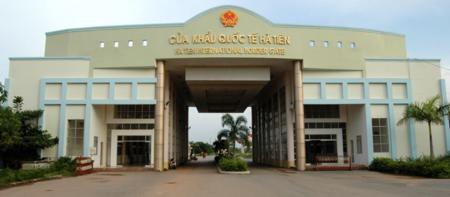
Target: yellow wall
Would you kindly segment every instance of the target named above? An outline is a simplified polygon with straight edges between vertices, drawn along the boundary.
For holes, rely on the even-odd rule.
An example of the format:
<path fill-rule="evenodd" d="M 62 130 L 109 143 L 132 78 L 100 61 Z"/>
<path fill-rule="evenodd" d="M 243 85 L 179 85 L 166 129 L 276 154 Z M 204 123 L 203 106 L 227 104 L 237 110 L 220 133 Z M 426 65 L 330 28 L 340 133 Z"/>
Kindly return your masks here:
<path fill-rule="evenodd" d="M 250 11 L 242 8 L 231 6 L 224 6 L 205 11 L 183 24 L 151 25 L 124 26 L 71 29 L 48 33 L 46 43 L 46 56 L 88 56 L 92 58 L 92 65 L 96 68 L 129 67 L 154 67 L 156 59 L 229 57 L 262 58 L 302 59 L 305 68 L 344 70 L 362 70 L 365 57 L 377 57 L 402 58 L 406 57 L 405 39 L 403 35 L 370 30 L 351 28 L 306 26 L 296 25 L 277 25 Z M 194 35 L 203 35 L 211 33 L 217 36 L 221 34 L 232 35 L 236 33 L 245 36 L 255 33 L 259 36 L 268 34 L 289 36 L 290 45 L 238 44 L 192 44 L 169 45 L 169 38 L 179 33 L 190 38 Z M 210 47 L 246 47 L 257 48 L 264 47 L 285 49 L 284 55 L 234 54 L 211 54 L 175 55 L 175 49 L 185 47 L 189 48 Z M 220 22 L 219 18 L 226 10 L 232 10 L 238 15 L 239 19 L 236 27 L 224 27 Z M 317 42 L 315 47 L 308 46 L 311 39 Z M 141 46 L 142 39 L 148 41 L 148 47 Z M 127 47 L 129 39 L 135 42 L 133 47 Z M 337 42 L 343 42 L 343 48 L 337 48 Z M 120 43 L 118 48 L 112 47 L 115 41 Z M 329 48 L 323 46 L 324 40 L 329 42 Z M 106 43 L 104 48 L 99 48 L 100 42 Z M 352 42 L 356 42 L 356 48 L 349 47 Z"/>

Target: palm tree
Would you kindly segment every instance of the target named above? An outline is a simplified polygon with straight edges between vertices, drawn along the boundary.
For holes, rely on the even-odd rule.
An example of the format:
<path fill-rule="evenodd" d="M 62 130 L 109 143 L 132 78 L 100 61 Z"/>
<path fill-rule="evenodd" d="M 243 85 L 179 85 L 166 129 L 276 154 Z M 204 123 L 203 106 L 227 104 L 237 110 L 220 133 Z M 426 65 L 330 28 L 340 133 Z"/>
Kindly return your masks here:
<path fill-rule="evenodd" d="M 222 138 L 226 138 L 232 145 L 233 149 L 233 153 L 235 152 L 236 148 L 236 141 L 241 140 L 245 141 L 246 140 L 247 140 L 249 129 L 246 124 L 247 124 L 247 119 L 243 116 L 238 116 L 235 121 L 235 119 L 229 114 L 224 114 L 222 117 L 222 127 L 226 127 L 227 128 L 220 130 L 217 137 L 220 141 Z"/>
<path fill-rule="evenodd" d="M 404 113 L 403 118 L 399 120 L 397 124 L 401 124 L 406 122 L 407 120 L 411 118 L 417 121 L 422 122 L 426 122 L 428 126 L 430 146 L 430 154 L 431 158 L 434 158 L 434 154 L 432 134 L 431 124 L 442 124 L 444 115 L 448 114 L 449 106 L 448 104 L 442 105 L 439 104 L 439 94 L 423 102 L 409 104 L 406 109 Z"/>

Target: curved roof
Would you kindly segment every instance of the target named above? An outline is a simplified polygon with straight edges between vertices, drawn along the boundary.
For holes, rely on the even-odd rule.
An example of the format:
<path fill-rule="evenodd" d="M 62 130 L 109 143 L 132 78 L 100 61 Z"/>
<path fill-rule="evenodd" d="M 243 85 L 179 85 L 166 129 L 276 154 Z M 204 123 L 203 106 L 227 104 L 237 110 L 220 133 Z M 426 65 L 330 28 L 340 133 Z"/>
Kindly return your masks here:
<path fill-rule="evenodd" d="M 219 6 L 200 13 L 183 23 L 93 27 L 69 29 L 47 33 L 45 56 L 86 56 L 91 58 L 91 65 L 97 68 L 124 67 L 153 67 L 157 59 L 192 58 L 257 58 L 302 59 L 304 68 L 319 69 L 342 69 L 353 70 L 362 69 L 366 58 L 376 57 L 387 58 L 406 58 L 405 36 L 398 34 L 357 28 L 276 24 L 250 10 L 234 6 Z M 220 19 L 223 14 L 230 10 L 235 12 L 239 18 L 236 25 L 232 27 L 224 26 Z M 137 44 L 144 40 L 149 42 L 144 47 Z M 239 42 L 233 42 L 233 36 L 239 37 Z M 132 48 L 127 45 L 130 41 L 134 43 Z M 318 43 L 312 47 L 310 42 Z"/>
<path fill-rule="evenodd" d="M 106 26 L 83 27 L 81 28 L 71 28 L 48 32 L 45 34 L 48 36 L 54 35 L 71 32 L 80 32 L 102 30 L 127 29 L 151 28 L 166 27 L 182 27 L 186 24 L 188 24 L 196 19 L 208 14 L 214 11 L 224 9 L 232 9 L 244 11 L 249 14 L 252 15 L 269 24 L 276 27 L 300 28 L 313 29 L 322 29 L 341 30 L 345 30 L 359 32 L 377 33 L 398 36 L 405 36 L 402 34 L 396 33 L 376 30 L 363 28 L 343 27 L 333 26 L 319 26 L 309 25 L 287 24 L 282 24 L 274 23 L 266 18 L 257 13 L 245 8 L 231 5 L 224 5 L 209 9 L 198 14 L 194 16 L 188 20 L 184 23 L 173 23 L 151 24 L 142 24 L 128 25 Z"/>

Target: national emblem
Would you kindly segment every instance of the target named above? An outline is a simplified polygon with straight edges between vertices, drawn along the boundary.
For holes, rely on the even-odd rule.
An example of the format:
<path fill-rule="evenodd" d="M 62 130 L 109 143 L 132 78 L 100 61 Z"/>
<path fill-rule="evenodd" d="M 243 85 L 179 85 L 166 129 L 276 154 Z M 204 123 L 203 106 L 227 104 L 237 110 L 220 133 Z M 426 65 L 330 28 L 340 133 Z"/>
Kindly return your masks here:
<path fill-rule="evenodd" d="M 238 18 L 237 14 L 234 12 L 230 10 L 229 10 L 222 14 L 220 18 L 222 23 L 224 27 L 233 27 L 237 24 Z"/>

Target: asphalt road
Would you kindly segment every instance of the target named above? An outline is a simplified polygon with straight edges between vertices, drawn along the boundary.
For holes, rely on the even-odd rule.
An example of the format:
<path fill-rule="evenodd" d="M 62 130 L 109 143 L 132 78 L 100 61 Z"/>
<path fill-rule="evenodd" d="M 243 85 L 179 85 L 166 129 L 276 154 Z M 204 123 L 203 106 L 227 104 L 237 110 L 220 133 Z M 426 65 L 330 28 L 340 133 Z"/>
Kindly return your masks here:
<path fill-rule="evenodd" d="M 423 178 L 388 175 L 374 172 L 364 171 L 314 172 L 299 172 L 282 169 L 262 167 L 251 167 L 251 175 L 230 175 L 218 174 L 210 158 L 193 162 L 186 166 L 173 170 L 165 172 L 142 171 L 138 172 L 102 172 L 89 175 L 46 181 L 0 190 L 0 197 L 20 196 L 29 197 L 50 196 L 75 197 L 98 196 L 102 197 L 145 196 L 203 197 L 240 196 L 251 197 L 298 196 L 324 196 L 328 197 L 345 196 L 406 196 L 410 197 L 417 196 L 450 196 L 450 180 L 428 179 Z"/>

